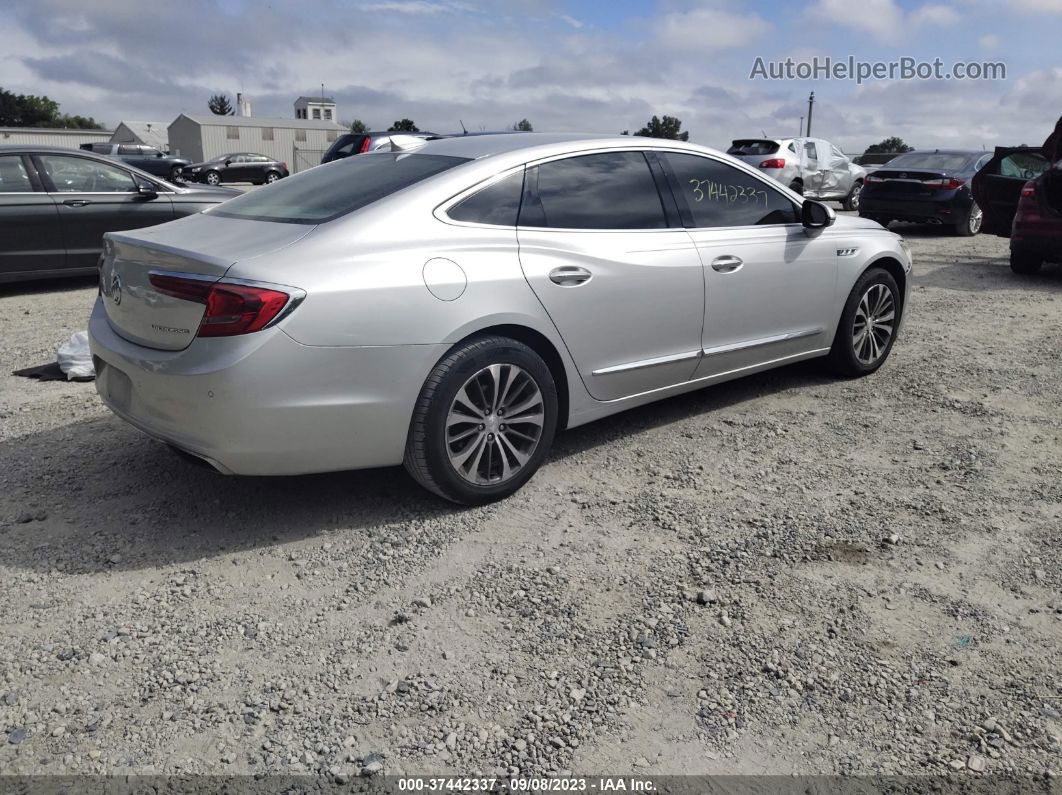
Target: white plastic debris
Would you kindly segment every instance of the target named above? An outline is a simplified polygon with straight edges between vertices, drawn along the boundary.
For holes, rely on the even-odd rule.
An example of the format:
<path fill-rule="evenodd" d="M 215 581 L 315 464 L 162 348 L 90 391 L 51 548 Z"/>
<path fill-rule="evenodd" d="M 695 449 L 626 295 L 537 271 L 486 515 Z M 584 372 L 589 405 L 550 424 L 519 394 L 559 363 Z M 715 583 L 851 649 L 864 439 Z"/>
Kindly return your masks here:
<path fill-rule="evenodd" d="M 58 365 L 68 380 L 80 378 L 93 378 L 95 373 L 89 346 L 87 330 L 73 333 L 68 340 L 58 348 Z"/>

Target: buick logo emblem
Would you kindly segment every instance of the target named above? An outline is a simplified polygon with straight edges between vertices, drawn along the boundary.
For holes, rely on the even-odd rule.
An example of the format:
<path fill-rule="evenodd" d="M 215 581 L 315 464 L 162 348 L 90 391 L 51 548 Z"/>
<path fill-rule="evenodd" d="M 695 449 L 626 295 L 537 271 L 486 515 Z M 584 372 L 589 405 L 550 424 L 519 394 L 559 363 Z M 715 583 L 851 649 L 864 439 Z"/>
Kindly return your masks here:
<path fill-rule="evenodd" d="M 909 175 L 905 172 L 899 175 L 901 179 L 906 179 L 908 176 Z"/>
<path fill-rule="evenodd" d="M 122 298 L 122 287 L 120 278 L 118 274 L 116 274 L 111 278 L 110 291 L 112 299 L 116 305 L 120 305 Z"/>

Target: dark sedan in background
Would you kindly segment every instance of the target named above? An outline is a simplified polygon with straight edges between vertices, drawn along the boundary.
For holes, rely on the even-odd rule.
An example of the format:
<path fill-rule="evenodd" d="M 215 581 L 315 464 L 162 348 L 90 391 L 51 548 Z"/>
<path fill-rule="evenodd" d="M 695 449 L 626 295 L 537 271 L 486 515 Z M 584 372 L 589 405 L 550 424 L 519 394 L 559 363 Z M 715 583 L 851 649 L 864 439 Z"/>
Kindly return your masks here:
<path fill-rule="evenodd" d="M 416 133 L 408 132 L 383 132 L 349 133 L 340 136 L 320 159 L 322 164 L 345 158 L 354 155 L 361 154 L 379 149 L 388 146 L 393 138 L 402 139 L 416 138 L 425 139 L 437 136 L 431 132 L 421 131 Z"/>
<path fill-rule="evenodd" d="M 976 235 L 980 230 L 983 217 L 981 209 L 973 199 L 969 183 L 975 173 L 991 158 L 991 154 L 982 151 L 937 150 L 912 152 L 900 155 L 866 176 L 860 198 L 859 216 L 876 220 L 884 226 L 895 220 L 949 225 L 959 236 Z"/>
<path fill-rule="evenodd" d="M 122 144 L 93 142 L 81 144 L 81 149 L 120 160 L 136 168 L 154 175 L 170 179 L 172 181 L 179 179 L 182 169 L 190 164 L 189 160 L 166 154 L 155 147 L 135 144 Z"/>
<path fill-rule="evenodd" d="M 0 145 L 0 282 L 93 273 L 102 250 L 102 237 L 105 232 L 135 229 L 157 224 L 199 212 L 240 193 L 228 188 L 178 186 L 108 158 L 80 150 L 57 147 Z"/>
<path fill-rule="evenodd" d="M 183 169 L 182 178 L 186 181 L 202 182 L 212 186 L 224 183 L 249 182 L 253 184 L 272 183 L 289 175 L 287 164 L 257 153 L 226 153 L 204 162 L 190 165 Z"/>

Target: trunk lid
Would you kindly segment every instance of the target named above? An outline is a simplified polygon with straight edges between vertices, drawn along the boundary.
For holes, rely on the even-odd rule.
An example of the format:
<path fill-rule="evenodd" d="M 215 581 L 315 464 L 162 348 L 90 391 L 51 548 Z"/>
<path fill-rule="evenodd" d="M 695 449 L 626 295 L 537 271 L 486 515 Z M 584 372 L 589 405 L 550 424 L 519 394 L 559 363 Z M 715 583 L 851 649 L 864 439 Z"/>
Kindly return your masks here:
<path fill-rule="evenodd" d="M 900 195 L 929 195 L 934 191 L 927 183 L 951 178 L 956 174 L 942 170 L 898 169 L 884 166 L 873 172 L 875 190 L 884 193 L 892 193 Z"/>
<path fill-rule="evenodd" d="M 100 268 L 100 290 L 109 323 L 116 333 L 133 343 L 160 350 L 183 350 L 194 340 L 205 311 L 203 304 L 163 294 L 151 286 L 150 275 L 154 270 L 188 275 L 213 282 L 221 279 L 234 263 L 272 252 L 292 244 L 310 232 L 315 226 L 214 217 L 208 214 L 198 214 L 173 222 L 129 232 L 107 233 Z"/>

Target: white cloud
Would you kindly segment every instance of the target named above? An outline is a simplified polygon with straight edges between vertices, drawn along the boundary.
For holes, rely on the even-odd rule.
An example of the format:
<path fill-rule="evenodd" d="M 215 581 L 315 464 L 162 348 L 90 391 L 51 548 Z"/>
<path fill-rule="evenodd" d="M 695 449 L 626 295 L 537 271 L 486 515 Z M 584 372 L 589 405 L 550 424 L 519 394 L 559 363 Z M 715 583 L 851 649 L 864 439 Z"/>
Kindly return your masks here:
<path fill-rule="evenodd" d="M 1036 11 L 1043 11 L 1055 13 L 1062 13 L 1062 0 L 1012 0 L 1013 5 L 1027 10 Z"/>
<path fill-rule="evenodd" d="M 771 28 L 770 24 L 757 15 L 746 11 L 738 13 L 719 8 L 702 8 L 681 12 L 668 13 L 656 20 L 653 26 L 656 39 L 662 47 L 675 51 L 708 53 L 725 49 L 745 47 L 763 37 Z"/>
<path fill-rule="evenodd" d="M 962 19 L 962 15 L 949 5 L 927 4 L 913 11 L 908 18 L 908 23 L 915 26 L 930 25 L 949 26 L 959 23 Z"/>
<path fill-rule="evenodd" d="M 926 26 L 952 26 L 962 21 L 962 15 L 951 6 L 938 3 L 925 4 L 907 13 L 893 0 L 864 0 L 855 3 L 850 0 L 818 0 L 809 10 L 810 16 L 815 20 L 864 31 L 885 42 L 898 41 L 905 31 L 917 31 Z M 1026 2 L 1050 2 L 1053 0 L 1026 0 Z"/>
<path fill-rule="evenodd" d="M 1000 44 L 1000 37 L 995 34 L 985 34 L 979 38 L 978 42 L 981 47 L 986 50 L 994 50 L 998 48 Z"/>

